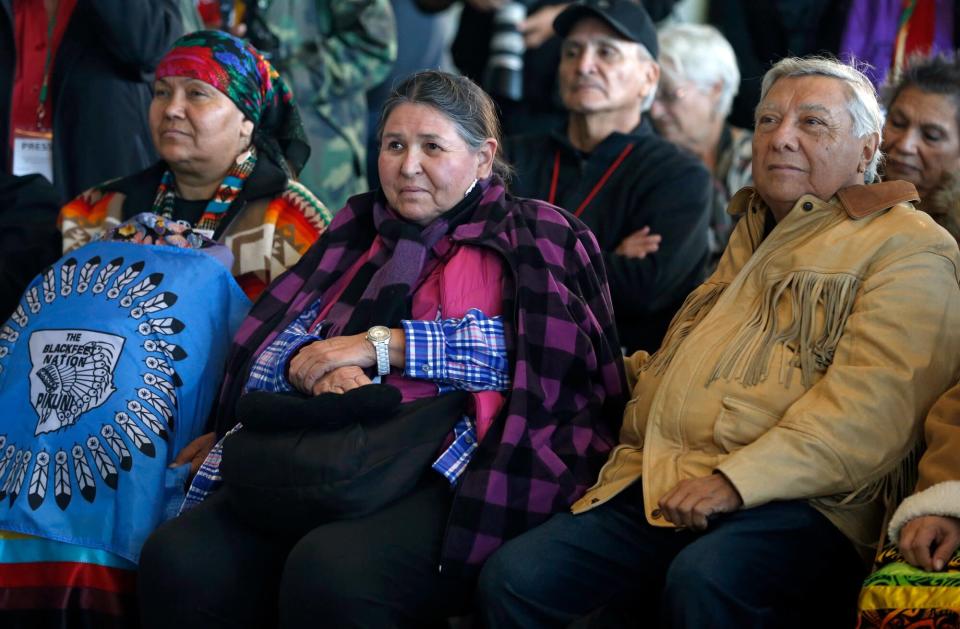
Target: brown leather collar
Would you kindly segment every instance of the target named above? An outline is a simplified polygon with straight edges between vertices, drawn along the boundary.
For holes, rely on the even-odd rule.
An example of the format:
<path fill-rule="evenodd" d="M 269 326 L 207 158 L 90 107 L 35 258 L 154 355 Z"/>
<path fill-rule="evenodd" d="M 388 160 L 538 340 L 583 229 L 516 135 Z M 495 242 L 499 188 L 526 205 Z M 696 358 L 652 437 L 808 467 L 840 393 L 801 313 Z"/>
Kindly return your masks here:
<path fill-rule="evenodd" d="M 891 207 L 899 203 L 920 200 L 914 184 L 905 181 L 897 180 L 873 184 L 849 186 L 840 190 L 836 193 L 844 209 L 850 218 L 857 220 Z"/>
<path fill-rule="evenodd" d="M 733 216 L 737 216 L 745 213 L 748 211 L 753 198 L 757 194 L 752 186 L 747 186 L 742 188 L 733 195 L 727 205 L 727 213 Z"/>

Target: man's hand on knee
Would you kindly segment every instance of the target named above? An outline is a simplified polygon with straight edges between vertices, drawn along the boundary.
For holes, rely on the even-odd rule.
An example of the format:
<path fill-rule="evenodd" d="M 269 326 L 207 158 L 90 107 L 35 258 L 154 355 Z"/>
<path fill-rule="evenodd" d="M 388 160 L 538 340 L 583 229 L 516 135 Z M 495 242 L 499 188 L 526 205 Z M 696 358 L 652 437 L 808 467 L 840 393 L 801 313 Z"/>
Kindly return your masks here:
<path fill-rule="evenodd" d="M 743 502 L 737 490 L 722 473 L 714 473 L 707 477 L 681 481 L 661 498 L 658 504 L 665 518 L 676 526 L 698 530 L 705 530 L 708 525 L 708 517 L 718 514 L 738 510 Z"/>

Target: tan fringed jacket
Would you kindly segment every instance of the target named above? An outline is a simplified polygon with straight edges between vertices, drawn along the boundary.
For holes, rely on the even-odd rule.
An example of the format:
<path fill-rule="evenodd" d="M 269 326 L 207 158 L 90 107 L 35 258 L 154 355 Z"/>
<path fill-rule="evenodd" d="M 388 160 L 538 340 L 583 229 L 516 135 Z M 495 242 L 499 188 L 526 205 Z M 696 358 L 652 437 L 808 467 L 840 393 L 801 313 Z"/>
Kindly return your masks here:
<path fill-rule="evenodd" d="M 908 202 L 916 198 L 915 187 L 902 181 L 845 188 L 829 201 L 804 195 L 764 240 L 765 204 L 752 188 L 744 188 L 731 201 L 730 213 L 743 214 L 715 273 L 690 295 L 670 326 L 662 348 L 652 357 L 641 351 L 625 360 L 632 397 L 625 411 L 619 446 L 613 451 L 596 484 L 572 508 L 579 513 L 604 502 L 642 477 L 646 514 L 652 525 L 670 526 L 657 511 L 657 501 L 681 480 L 705 476 L 718 469 L 731 480 L 749 509 L 774 500 L 808 499 L 854 541 L 871 549 L 878 538 L 884 498 L 904 479 L 899 470 L 915 448 L 921 421 L 938 396 L 960 377 L 960 253 L 954 238 Z"/>

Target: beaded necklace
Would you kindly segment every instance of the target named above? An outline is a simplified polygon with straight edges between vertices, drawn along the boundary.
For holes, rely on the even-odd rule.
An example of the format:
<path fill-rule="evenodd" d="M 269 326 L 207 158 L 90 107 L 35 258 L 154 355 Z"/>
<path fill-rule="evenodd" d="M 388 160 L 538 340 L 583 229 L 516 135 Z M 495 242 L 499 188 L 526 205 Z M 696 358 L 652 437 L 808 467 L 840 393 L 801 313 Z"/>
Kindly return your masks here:
<path fill-rule="evenodd" d="M 200 220 L 192 227 L 195 231 L 208 237 L 212 236 L 232 202 L 236 199 L 246 180 L 255 167 L 257 160 L 256 150 L 252 148 L 238 157 L 206 206 Z M 162 176 L 152 208 L 153 213 L 172 221 L 175 201 L 175 181 L 172 173 L 168 168 Z"/>

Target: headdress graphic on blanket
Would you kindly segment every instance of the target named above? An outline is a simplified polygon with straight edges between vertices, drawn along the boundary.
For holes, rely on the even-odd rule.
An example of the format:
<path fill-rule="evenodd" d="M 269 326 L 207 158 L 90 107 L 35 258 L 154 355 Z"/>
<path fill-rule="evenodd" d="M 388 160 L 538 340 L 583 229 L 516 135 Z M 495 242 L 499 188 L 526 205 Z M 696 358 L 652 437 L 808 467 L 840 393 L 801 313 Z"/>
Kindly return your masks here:
<path fill-rule="evenodd" d="M 176 453 L 200 433 L 217 391 L 228 343 L 250 304 L 226 267 L 213 257 L 197 250 L 98 240 L 52 265 L 31 283 L 13 315 L 0 330 L 0 528 L 107 550 L 135 561 L 146 535 L 162 520 L 166 487 L 174 485 L 168 465 Z"/>

